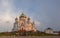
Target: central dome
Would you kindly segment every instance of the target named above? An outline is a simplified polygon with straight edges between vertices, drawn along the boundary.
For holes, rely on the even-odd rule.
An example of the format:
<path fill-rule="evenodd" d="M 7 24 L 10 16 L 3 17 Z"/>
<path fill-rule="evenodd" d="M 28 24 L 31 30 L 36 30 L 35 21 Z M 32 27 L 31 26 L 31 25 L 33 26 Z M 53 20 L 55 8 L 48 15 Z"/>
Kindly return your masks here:
<path fill-rule="evenodd" d="M 26 18 L 26 14 L 25 16 L 24 13 L 22 13 L 19 18 L 23 17 Z"/>

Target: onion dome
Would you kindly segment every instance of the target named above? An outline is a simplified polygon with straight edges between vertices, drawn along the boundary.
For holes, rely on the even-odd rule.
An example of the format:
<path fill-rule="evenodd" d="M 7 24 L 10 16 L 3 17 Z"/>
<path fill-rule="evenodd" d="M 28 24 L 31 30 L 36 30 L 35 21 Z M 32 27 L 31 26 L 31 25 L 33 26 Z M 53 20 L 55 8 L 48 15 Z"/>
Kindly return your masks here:
<path fill-rule="evenodd" d="M 18 20 L 17 16 L 15 19 L 16 20 Z"/>
<path fill-rule="evenodd" d="M 51 28 L 47 28 L 47 30 L 54 30 Z"/>
<path fill-rule="evenodd" d="M 26 18 L 26 17 L 23 12 L 19 18 L 23 17 Z"/>
<path fill-rule="evenodd" d="M 29 16 L 27 20 L 30 20 Z"/>

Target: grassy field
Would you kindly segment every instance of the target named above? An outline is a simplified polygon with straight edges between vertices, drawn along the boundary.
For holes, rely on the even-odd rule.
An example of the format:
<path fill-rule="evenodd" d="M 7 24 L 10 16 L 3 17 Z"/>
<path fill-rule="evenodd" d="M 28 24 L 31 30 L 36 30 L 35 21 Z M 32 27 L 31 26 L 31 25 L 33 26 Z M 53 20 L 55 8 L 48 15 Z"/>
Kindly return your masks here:
<path fill-rule="evenodd" d="M 26 35 L 24 32 L 22 36 L 58 36 L 58 35 L 49 34 L 43 33 L 27 33 L 27 35 Z M 18 36 L 18 34 L 14 33 L 0 33 L 0 36 L 15 36 L 13 35 Z"/>

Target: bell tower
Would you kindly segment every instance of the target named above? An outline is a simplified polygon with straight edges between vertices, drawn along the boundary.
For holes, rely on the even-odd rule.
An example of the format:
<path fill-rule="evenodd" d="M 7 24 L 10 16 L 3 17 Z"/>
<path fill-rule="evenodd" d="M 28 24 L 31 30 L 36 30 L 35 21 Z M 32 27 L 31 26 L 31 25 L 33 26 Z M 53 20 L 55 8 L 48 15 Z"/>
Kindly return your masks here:
<path fill-rule="evenodd" d="M 12 31 L 18 31 L 18 18 L 16 16 L 15 21 Z"/>

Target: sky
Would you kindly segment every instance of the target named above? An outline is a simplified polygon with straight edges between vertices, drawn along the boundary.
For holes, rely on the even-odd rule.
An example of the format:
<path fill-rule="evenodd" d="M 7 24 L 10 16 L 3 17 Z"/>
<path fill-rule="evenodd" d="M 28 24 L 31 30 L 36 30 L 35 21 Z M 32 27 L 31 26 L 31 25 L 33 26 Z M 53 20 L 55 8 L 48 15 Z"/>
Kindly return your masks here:
<path fill-rule="evenodd" d="M 56 31 L 59 31 L 60 29 L 60 0 L 0 0 L 0 32 L 11 31 L 13 27 L 13 24 L 15 20 L 16 15 L 18 18 L 22 12 L 23 11 L 26 16 L 31 18 L 31 21 L 34 21 L 35 23 L 36 30 L 37 29 L 41 31 L 45 31 L 44 30 L 49 27 Z"/>

